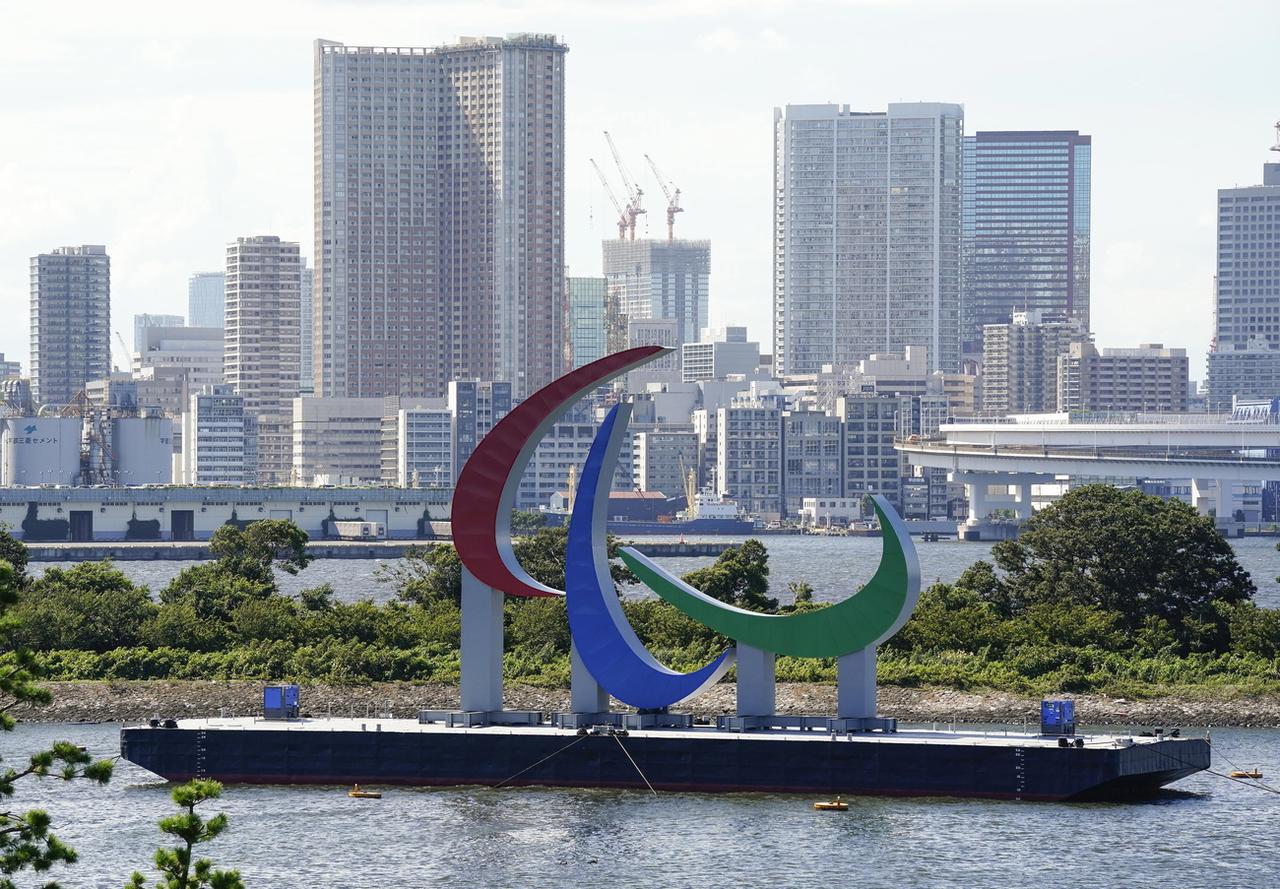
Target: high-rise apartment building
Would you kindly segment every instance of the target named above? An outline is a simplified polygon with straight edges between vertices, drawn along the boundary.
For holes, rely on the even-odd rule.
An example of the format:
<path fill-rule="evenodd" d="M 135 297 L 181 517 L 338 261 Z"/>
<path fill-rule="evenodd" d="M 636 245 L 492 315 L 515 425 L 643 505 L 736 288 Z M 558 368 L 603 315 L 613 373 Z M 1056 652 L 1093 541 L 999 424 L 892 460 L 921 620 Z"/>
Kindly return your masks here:
<path fill-rule="evenodd" d="M 608 297 L 608 282 L 604 277 L 567 277 L 567 293 L 568 329 L 570 367 L 577 368 L 603 357 L 607 354 L 606 310 Z"/>
<path fill-rule="evenodd" d="M 33 398 L 36 404 L 66 405 L 91 380 L 106 376 L 110 370 L 110 259 L 102 245 L 65 246 L 30 259 L 30 368 Z"/>
<path fill-rule="evenodd" d="M 766 401 L 743 398 L 717 410 L 715 439 L 716 457 L 715 479 L 716 491 L 720 496 L 732 499 L 747 512 L 777 520 L 783 513 L 782 412 L 781 407 Z"/>
<path fill-rule="evenodd" d="M 984 325 L 982 354 L 983 374 L 982 404 L 985 413 L 1001 416 L 1020 413 L 1051 412 L 1057 410 L 1059 358 L 1068 352 L 1072 342 L 1088 342 L 1088 335 L 1080 322 L 1039 310 L 1014 312 L 1010 322 Z"/>
<path fill-rule="evenodd" d="M 134 330 L 133 349 L 135 353 L 143 351 L 144 330 L 148 328 L 179 328 L 185 325 L 185 319 L 181 316 L 165 314 L 134 314 Z"/>
<path fill-rule="evenodd" d="M 1091 137 L 1075 131 L 1004 131 L 978 133 L 964 138 L 962 242 L 962 331 L 964 354 L 978 356 L 983 350 L 984 325 L 1009 323 L 1014 312 L 1044 311 L 1079 322 L 1087 332 L 1090 314 L 1090 225 Z"/>
<path fill-rule="evenodd" d="M 224 342 L 225 382 L 244 398 L 246 411 L 258 419 L 258 478 L 264 484 L 285 484 L 290 480 L 292 469 L 292 430 L 293 399 L 299 395 L 301 274 L 299 245 L 273 236 L 241 237 L 227 247 L 226 296 Z"/>
<path fill-rule="evenodd" d="M 894 437 L 899 415 L 909 404 L 911 398 L 880 395 L 859 395 L 841 398 L 837 405 L 837 415 L 844 423 L 844 434 L 842 452 L 844 497 L 852 499 L 874 494 L 882 495 L 899 509 L 902 495 L 901 458 L 894 446 Z"/>
<path fill-rule="evenodd" d="M 463 38 L 459 44 L 437 48 L 357 47 L 322 40 L 315 43 L 315 217 L 316 271 L 314 374 L 317 394 L 346 397 L 441 396 L 450 379 L 497 379 L 511 382 L 522 397 L 560 375 L 564 355 L 564 71 L 566 46 L 550 35 L 520 34 L 506 38 Z"/>
<path fill-rule="evenodd" d="M 1143 344 L 1136 348 L 1098 349 L 1090 342 L 1074 342 L 1059 360 L 1058 383 L 1058 410 L 1062 412 L 1186 412 L 1188 399 L 1189 364 L 1185 349 L 1165 347 L 1161 344 Z"/>
<path fill-rule="evenodd" d="M 842 496 L 842 424 L 838 417 L 821 411 L 803 410 L 790 410 L 782 414 L 783 441 L 782 457 L 783 504 L 786 516 L 797 516 L 805 498 L 821 497 L 826 498 Z"/>
<path fill-rule="evenodd" d="M 700 332 L 709 322 L 710 241 L 677 239 L 669 240 L 644 239 L 636 240 L 610 239 L 602 242 L 604 275 L 608 283 L 610 297 L 628 322 L 665 319 L 676 321 L 676 347 L 697 340 Z"/>
<path fill-rule="evenodd" d="M 205 272 L 193 274 L 188 280 L 188 324 L 197 327 L 224 327 L 224 322 L 226 277 L 224 272 Z"/>
<path fill-rule="evenodd" d="M 778 376 L 817 373 L 826 365 L 853 365 L 875 352 L 901 352 L 908 345 L 928 346 L 931 370 L 957 371 L 960 363 L 960 237 L 963 110 L 960 105 L 933 103 L 894 103 L 884 112 L 856 112 L 843 105 L 790 105 L 774 114 L 774 367 Z"/>
<path fill-rule="evenodd" d="M 1272 398 L 1280 395 L 1280 163 L 1264 164 L 1263 185 L 1218 190 L 1218 232 L 1214 322 L 1215 334 L 1207 360 L 1210 409 L 1231 409 L 1233 395 L 1245 398 Z"/>
<path fill-rule="evenodd" d="M 307 259 L 303 257 L 300 261 L 300 361 L 299 387 L 302 394 L 312 394 L 314 390 L 314 271 L 308 267 Z"/>

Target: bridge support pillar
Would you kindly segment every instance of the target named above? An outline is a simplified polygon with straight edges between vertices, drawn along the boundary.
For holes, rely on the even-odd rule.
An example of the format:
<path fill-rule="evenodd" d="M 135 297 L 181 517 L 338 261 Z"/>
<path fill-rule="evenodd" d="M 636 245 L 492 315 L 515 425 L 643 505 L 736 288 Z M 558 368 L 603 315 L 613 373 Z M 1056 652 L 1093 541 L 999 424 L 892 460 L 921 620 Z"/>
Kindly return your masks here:
<path fill-rule="evenodd" d="M 988 492 L 990 477 L 986 475 L 970 475 L 965 478 L 966 497 L 969 504 L 969 512 L 966 524 L 973 528 L 983 524 L 990 512 L 989 497 Z"/>
<path fill-rule="evenodd" d="M 776 654 L 741 644 L 736 642 L 737 690 L 737 716 L 773 716 L 776 711 L 776 677 L 775 672 Z"/>
<path fill-rule="evenodd" d="M 837 719 L 866 719 L 875 717 L 877 708 L 876 663 L 876 646 L 870 646 L 842 656 L 837 659 Z"/>
<path fill-rule="evenodd" d="M 503 704 L 503 677 L 502 673 L 504 594 L 479 581 L 464 566 L 462 576 L 460 662 L 460 710 L 465 711 L 501 711 Z"/>
<path fill-rule="evenodd" d="M 1025 521 L 1033 516 L 1032 491 L 1032 482 L 1029 480 L 1022 480 L 1018 482 L 1018 498 L 1016 502 L 1015 509 L 1016 516 L 1019 521 Z"/>

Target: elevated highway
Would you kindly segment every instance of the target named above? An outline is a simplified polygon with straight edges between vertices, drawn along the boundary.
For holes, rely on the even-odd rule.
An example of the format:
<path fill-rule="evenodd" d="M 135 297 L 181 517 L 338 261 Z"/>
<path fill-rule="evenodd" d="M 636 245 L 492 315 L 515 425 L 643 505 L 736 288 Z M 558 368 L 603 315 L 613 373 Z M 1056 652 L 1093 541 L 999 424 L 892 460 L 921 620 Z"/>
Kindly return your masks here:
<path fill-rule="evenodd" d="M 895 446 L 910 464 L 947 470 L 953 480 L 965 483 L 971 514 L 960 533 L 970 538 L 980 535 L 976 529 L 987 525 L 993 508 L 1010 508 L 1018 519 L 1029 518 L 1032 510 L 1031 487 L 1080 477 L 1176 480 L 1190 480 L 1191 502 L 1205 512 L 1212 510 L 1221 520 L 1237 514 L 1241 491 L 1252 491 L 1265 481 L 1280 481 L 1280 422 L 1239 423 L 1224 415 L 1128 415 L 1080 418 L 1060 413 L 992 419 L 955 420 L 941 426 L 936 435 L 925 438 L 914 436 L 896 441 Z M 987 536 L 1004 536 L 1008 528 L 988 528 Z M 991 486 L 1004 490 L 992 497 Z M 1010 499 L 1006 492 L 1013 488 L 1018 492 Z"/>

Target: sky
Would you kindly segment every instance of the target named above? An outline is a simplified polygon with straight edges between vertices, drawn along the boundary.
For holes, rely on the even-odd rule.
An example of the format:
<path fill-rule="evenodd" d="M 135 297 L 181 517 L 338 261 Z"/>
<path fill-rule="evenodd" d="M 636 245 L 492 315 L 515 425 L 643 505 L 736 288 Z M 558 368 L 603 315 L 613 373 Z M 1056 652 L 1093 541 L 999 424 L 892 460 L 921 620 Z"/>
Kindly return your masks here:
<path fill-rule="evenodd" d="M 262 3 L 0 2 L 0 304 L 9 323 L 0 325 L 0 351 L 28 366 L 29 257 L 64 244 L 106 244 L 112 259 L 112 325 L 131 344 L 135 312 L 185 313 L 188 275 L 222 268 L 225 243 L 241 235 L 276 234 L 312 254 L 312 40 L 321 37 L 356 45 L 435 46 L 469 35 L 552 32 L 567 42 L 566 227 L 568 274 L 600 274 L 600 240 L 616 233 L 613 210 L 588 161 L 593 157 L 613 174 L 602 132 L 608 130 L 649 195 L 648 233 L 664 235 L 664 205 L 642 155 L 650 154 L 684 195 L 676 235 L 712 240 L 711 316 L 713 324 L 744 323 L 768 351 L 771 338 L 772 113 L 775 105 L 832 102 L 875 111 L 896 100 L 963 103 L 966 130 L 1075 129 L 1093 136 L 1092 326 L 1102 347 L 1154 342 L 1188 348 L 1194 378 L 1201 378 L 1211 330 L 1216 188 L 1259 183 L 1280 114 L 1280 79 L 1275 70 L 1280 3 L 1249 0 L 1147 2 L 1143 0 L 656 0 L 471 0 L 464 2 L 365 2 L 278 0 Z"/>

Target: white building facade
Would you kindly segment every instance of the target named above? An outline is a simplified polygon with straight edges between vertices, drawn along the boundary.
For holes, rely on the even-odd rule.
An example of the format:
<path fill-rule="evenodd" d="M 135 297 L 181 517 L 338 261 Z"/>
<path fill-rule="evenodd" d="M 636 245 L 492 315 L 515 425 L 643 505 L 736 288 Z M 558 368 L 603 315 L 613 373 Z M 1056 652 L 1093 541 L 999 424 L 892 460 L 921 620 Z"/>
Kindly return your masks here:
<path fill-rule="evenodd" d="M 777 375 L 814 374 L 825 365 L 853 365 L 873 352 L 899 352 L 909 345 L 928 346 L 931 370 L 958 371 L 960 360 L 960 255 L 963 110 L 960 105 L 936 103 L 894 103 L 882 112 L 857 112 L 844 105 L 791 105 L 774 110 L 774 362 Z"/>

